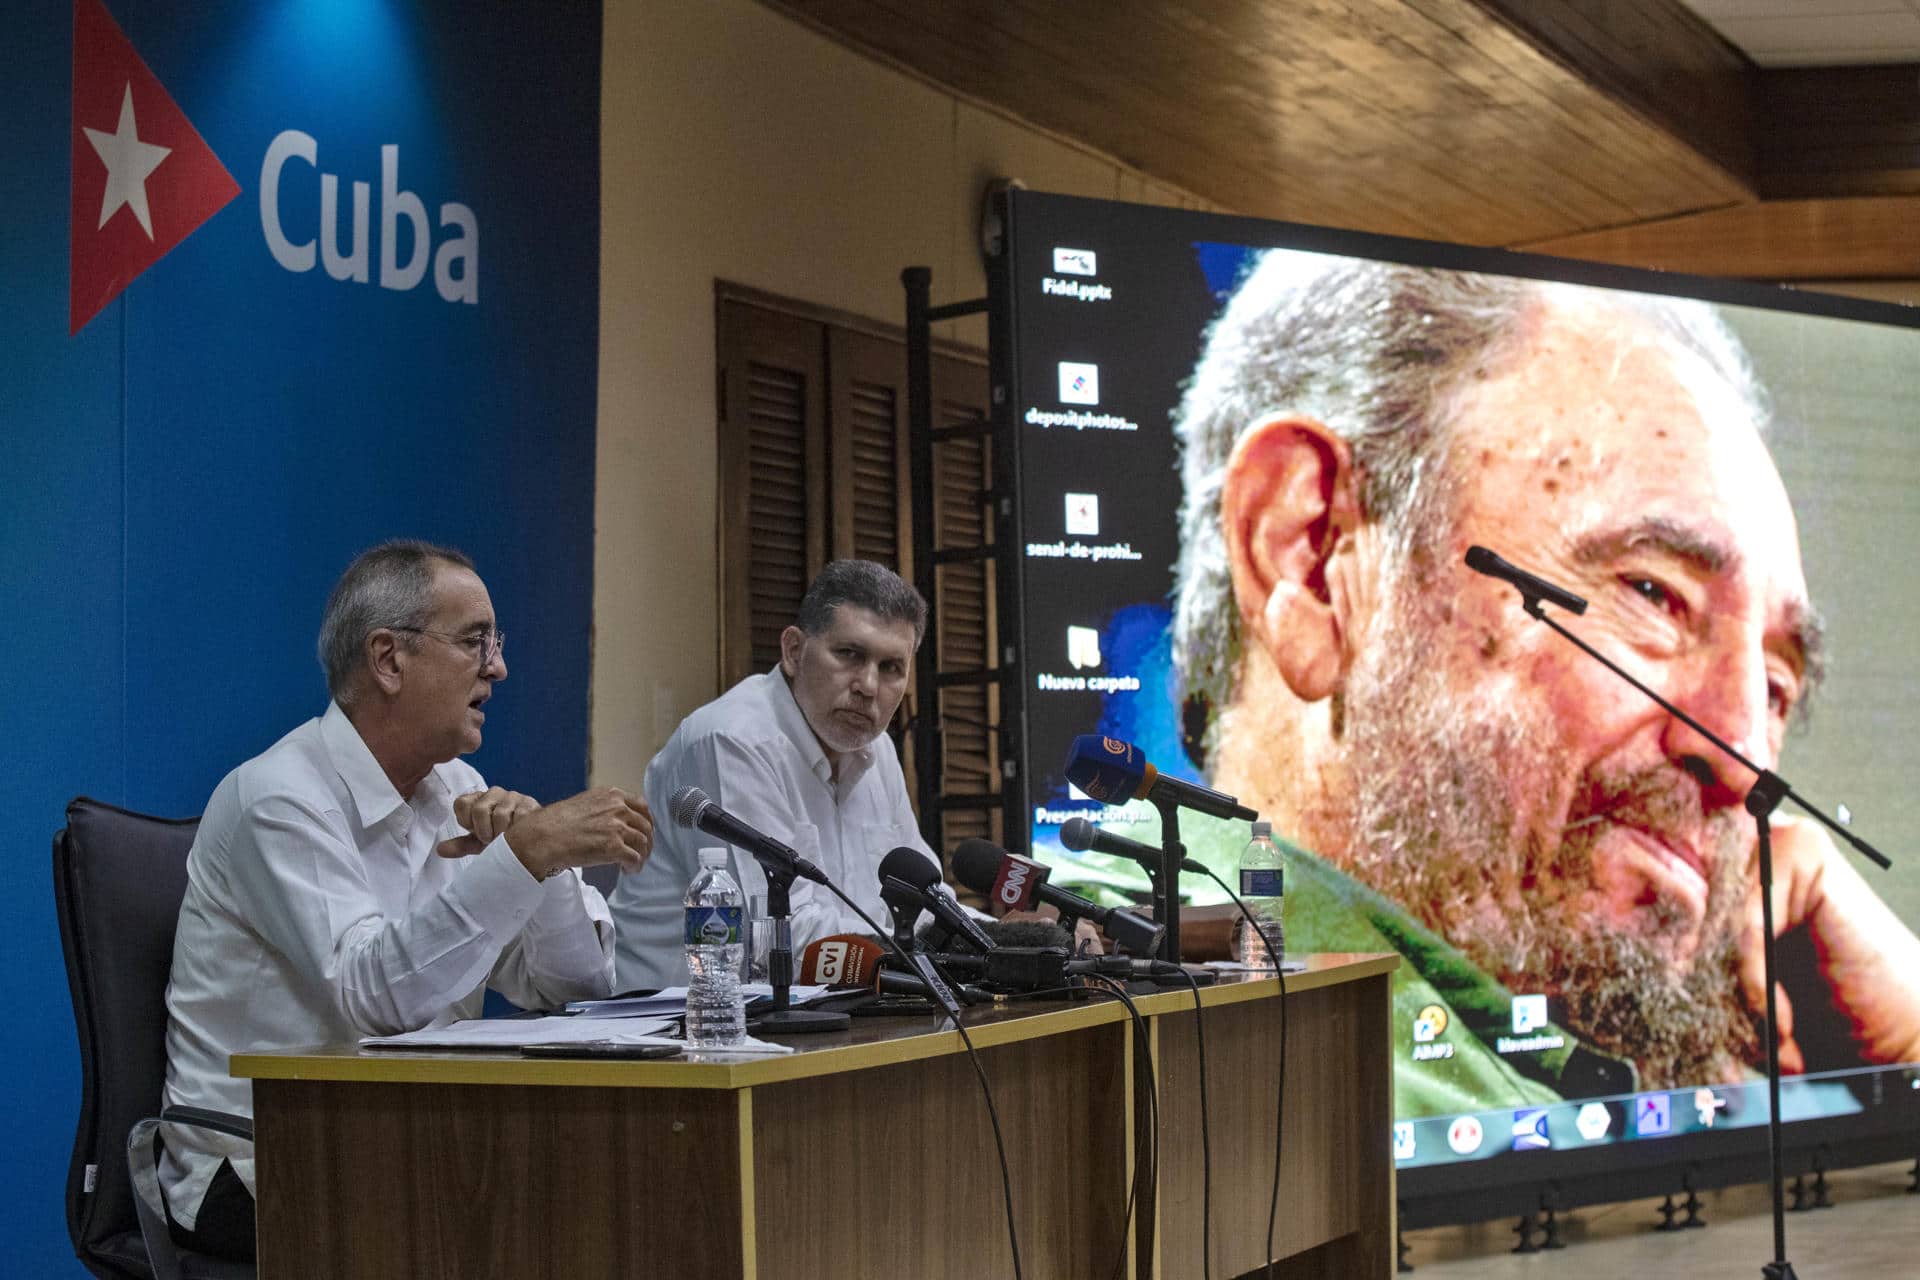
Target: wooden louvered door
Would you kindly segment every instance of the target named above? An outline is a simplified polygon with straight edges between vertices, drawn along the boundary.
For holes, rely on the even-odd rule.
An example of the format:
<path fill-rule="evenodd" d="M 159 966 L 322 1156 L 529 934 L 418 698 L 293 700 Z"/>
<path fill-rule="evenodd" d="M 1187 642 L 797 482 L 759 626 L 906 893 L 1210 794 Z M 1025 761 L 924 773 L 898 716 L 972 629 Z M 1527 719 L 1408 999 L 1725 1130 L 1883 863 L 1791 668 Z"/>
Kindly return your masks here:
<path fill-rule="evenodd" d="M 904 343 L 837 326 L 826 327 L 829 373 L 829 502 L 832 512 L 832 558 L 862 558 L 884 564 L 910 578 L 912 559 Z"/>
<path fill-rule="evenodd" d="M 873 559 L 911 579 L 913 560 L 905 347 L 902 335 L 885 325 L 722 284 L 718 304 L 720 374 L 719 493 L 722 688 L 777 663 L 779 633 L 792 622 L 807 584 L 829 558 Z M 996 766 L 991 689 L 972 688 L 945 693 L 941 712 L 947 731 L 945 785 L 968 792 L 985 789 Z M 936 526 L 943 541 L 978 541 L 987 521 L 979 502 L 988 481 L 986 445 L 978 439 L 951 442 L 936 454 Z M 938 608 L 924 643 L 941 645 L 944 666 L 952 653 L 987 654 L 992 584 L 986 568 L 978 564 L 943 567 Z M 984 358 L 955 350 L 935 358 L 935 384 L 943 423 L 980 416 L 988 398 Z M 912 688 L 892 728 L 910 784 L 915 777 L 904 722 L 922 707 L 922 691 Z"/>
<path fill-rule="evenodd" d="M 825 337 L 820 324 L 757 306 L 723 300 L 720 309 L 720 468 L 719 519 L 722 688 L 778 662 L 780 633 L 793 621 L 806 587 L 826 559 L 827 511 Z"/>

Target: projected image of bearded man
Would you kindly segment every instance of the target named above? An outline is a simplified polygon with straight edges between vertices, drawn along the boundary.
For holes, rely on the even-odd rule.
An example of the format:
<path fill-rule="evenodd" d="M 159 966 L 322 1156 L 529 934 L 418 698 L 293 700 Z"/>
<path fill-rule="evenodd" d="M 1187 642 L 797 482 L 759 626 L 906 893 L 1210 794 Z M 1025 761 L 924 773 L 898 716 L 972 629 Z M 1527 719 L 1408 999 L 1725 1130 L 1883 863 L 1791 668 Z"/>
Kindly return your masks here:
<path fill-rule="evenodd" d="M 1447 1036 L 1398 1084 L 1402 1114 L 1740 1079 L 1763 1056 L 1754 1020 L 1763 1003 L 1753 826 L 1742 805 L 1754 776 L 1521 611 L 1513 588 L 1462 568 L 1466 547 L 1485 544 L 1590 600 L 1579 633 L 1743 753 L 1771 768 L 1820 670 L 1821 631 L 1803 578 L 1794 513 L 1761 434 L 1768 409 L 1736 340 L 1705 304 L 1276 252 L 1259 263 L 1216 324 L 1180 412 L 1186 491 L 1174 650 L 1189 697 L 1187 725 L 1212 781 L 1261 810 L 1303 851 L 1289 889 L 1290 949 L 1398 949 L 1409 961 L 1396 981 L 1396 1025 L 1430 1003 L 1454 1010 Z M 1920 945 L 1817 828 L 1782 816 L 1777 843 L 1778 928 L 1806 927 L 1863 1061 L 1920 1057 L 1920 1000 L 1898 976 L 1920 961 Z M 1519 1035 L 1514 996 L 1547 995 L 1555 1022 Z M 1782 1017 L 1784 1063 L 1801 1067 L 1789 1009 Z"/>
<path fill-rule="evenodd" d="M 1463 697 L 1435 664 L 1430 638 L 1446 625 L 1445 610 L 1423 607 L 1423 583 L 1395 583 L 1378 643 L 1363 650 L 1348 680 L 1340 766 L 1353 786 L 1349 851 L 1353 875 L 1391 900 L 1416 906 L 1420 920 L 1513 990 L 1555 996 L 1560 1018 L 1598 1049 L 1635 1060 L 1643 1088 L 1735 1080 L 1759 1052 L 1752 1019 L 1738 985 L 1738 947 L 1745 924 L 1751 825 L 1738 806 L 1708 806 L 1702 779 L 1622 750 L 1590 761 L 1568 756 L 1551 721 L 1529 700 Z M 1648 842 L 1679 852 L 1687 868 L 1663 874 L 1635 854 Z M 1561 816 L 1555 831 L 1528 824 L 1531 797 Z"/>

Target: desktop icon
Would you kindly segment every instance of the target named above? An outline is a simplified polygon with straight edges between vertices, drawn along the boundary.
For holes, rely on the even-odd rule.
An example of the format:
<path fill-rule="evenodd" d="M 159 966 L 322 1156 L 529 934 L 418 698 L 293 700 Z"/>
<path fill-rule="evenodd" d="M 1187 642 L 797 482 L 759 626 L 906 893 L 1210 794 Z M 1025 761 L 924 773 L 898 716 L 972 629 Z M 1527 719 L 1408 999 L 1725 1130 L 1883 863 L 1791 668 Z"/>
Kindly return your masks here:
<path fill-rule="evenodd" d="M 1458 1116 L 1448 1128 L 1448 1145 L 1454 1153 L 1460 1155 L 1469 1155 L 1478 1150 L 1483 1141 L 1484 1133 L 1481 1123 L 1474 1115 Z"/>
<path fill-rule="evenodd" d="M 1067 631 L 1067 653 L 1069 662 L 1074 669 L 1099 667 L 1102 660 L 1099 644 L 1099 630 L 1090 627 L 1068 626 Z"/>
<path fill-rule="evenodd" d="M 1668 1134 L 1671 1130 L 1671 1118 L 1670 1099 L 1666 1093 L 1642 1095 L 1635 1100 L 1635 1131 L 1637 1136 L 1654 1136 Z"/>
<path fill-rule="evenodd" d="M 1548 1025 L 1547 996 L 1543 995 L 1517 995 L 1513 997 L 1511 1005 L 1512 1030 L 1515 1035 L 1525 1035 Z"/>
<path fill-rule="evenodd" d="M 1099 499 L 1097 494 L 1069 492 L 1065 496 L 1065 532 L 1070 535 L 1087 536 L 1097 536 L 1100 530 L 1099 515 Z"/>
<path fill-rule="evenodd" d="M 1412 1121 L 1396 1121 L 1393 1126 L 1393 1153 L 1395 1161 L 1412 1159 L 1416 1152 L 1415 1127 Z"/>
<path fill-rule="evenodd" d="M 1058 365 L 1058 399 L 1065 404 L 1096 405 L 1100 402 L 1098 365 L 1091 363 L 1061 361 Z"/>
<path fill-rule="evenodd" d="M 1700 1087 L 1694 1093 L 1692 1098 L 1701 1127 L 1712 1128 L 1718 1113 L 1728 1105 L 1726 1099 L 1718 1096 L 1710 1088 Z"/>
<path fill-rule="evenodd" d="M 1429 1043 L 1433 1041 L 1446 1030 L 1449 1019 L 1446 1009 L 1439 1005 L 1428 1005 L 1419 1010 L 1413 1024 L 1413 1038 L 1416 1043 Z"/>
<path fill-rule="evenodd" d="M 1550 1149 L 1551 1144 L 1548 1134 L 1548 1112 L 1543 1108 L 1530 1108 L 1515 1111 L 1512 1125 L 1513 1151 Z"/>
<path fill-rule="evenodd" d="M 1096 274 L 1097 257 L 1095 251 L 1055 246 L 1053 250 L 1053 270 L 1063 274 L 1091 276 Z"/>
<path fill-rule="evenodd" d="M 1597 1141 L 1606 1135 L 1611 1126 L 1612 1115 L 1606 1105 L 1598 1102 L 1588 1102 L 1581 1107 L 1576 1117 L 1575 1126 L 1577 1131 L 1583 1139 L 1590 1142 Z"/>

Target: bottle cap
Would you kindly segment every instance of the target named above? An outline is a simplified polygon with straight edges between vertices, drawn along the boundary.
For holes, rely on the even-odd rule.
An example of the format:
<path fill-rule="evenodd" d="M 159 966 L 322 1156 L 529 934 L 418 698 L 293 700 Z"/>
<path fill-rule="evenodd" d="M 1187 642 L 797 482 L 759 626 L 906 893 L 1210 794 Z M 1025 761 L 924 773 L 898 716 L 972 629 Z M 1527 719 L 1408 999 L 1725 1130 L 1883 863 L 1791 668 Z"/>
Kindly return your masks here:
<path fill-rule="evenodd" d="M 728 851 L 723 847 L 703 847 L 698 852 L 699 863 L 703 867 L 727 867 L 729 860 Z"/>
<path fill-rule="evenodd" d="M 1271 822 L 1266 820 L 1257 820 L 1252 823 L 1252 838 L 1271 837 Z"/>

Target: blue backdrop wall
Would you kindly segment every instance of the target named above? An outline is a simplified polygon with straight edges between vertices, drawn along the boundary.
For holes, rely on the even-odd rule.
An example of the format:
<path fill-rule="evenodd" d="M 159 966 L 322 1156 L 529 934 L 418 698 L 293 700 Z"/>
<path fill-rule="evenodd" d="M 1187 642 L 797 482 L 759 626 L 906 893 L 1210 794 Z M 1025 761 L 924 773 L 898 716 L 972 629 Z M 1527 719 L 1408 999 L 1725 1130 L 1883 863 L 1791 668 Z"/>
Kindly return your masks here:
<path fill-rule="evenodd" d="M 586 776 L 596 370 L 600 4 L 354 0 L 109 0 L 104 11 L 239 190 L 143 272 L 138 261 L 180 230 L 180 209 L 219 198 L 192 170 L 193 150 L 145 79 L 106 59 L 75 63 L 75 29 L 100 0 L 25 0 L 9 6 L 0 178 L 7 230 L 0 248 L 0 818 L 10 1138 L 0 1169 L 0 1202 L 12 1207 L 7 1275 L 79 1275 L 65 1236 L 61 1193 L 78 1095 L 75 1041 L 51 899 L 49 841 L 77 793 L 168 816 L 197 813 L 222 773 L 326 705 L 312 643 L 325 590 L 354 551 L 391 535 L 453 542 L 475 556 L 512 643 L 477 765 L 489 776 L 544 798 L 578 790 Z M 74 288 L 131 282 L 70 335 Z M 324 188 L 333 188 L 334 235 L 321 228 Z"/>

